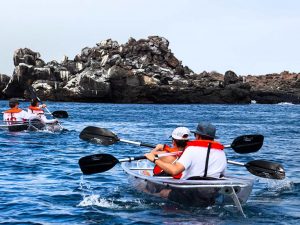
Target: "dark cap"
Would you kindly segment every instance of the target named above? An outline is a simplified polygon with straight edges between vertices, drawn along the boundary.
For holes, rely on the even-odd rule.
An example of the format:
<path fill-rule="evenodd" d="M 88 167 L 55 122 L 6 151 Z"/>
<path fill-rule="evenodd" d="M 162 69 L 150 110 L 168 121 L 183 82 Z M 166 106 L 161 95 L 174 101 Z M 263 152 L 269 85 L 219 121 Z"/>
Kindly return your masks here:
<path fill-rule="evenodd" d="M 19 102 L 17 98 L 12 98 L 9 100 L 9 104 L 19 104 Z"/>
<path fill-rule="evenodd" d="M 216 134 L 216 127 L 210 123 L 206 122 L 200 122 L 197 127 L 196 131 L 190 131 L 193 133 L 198 134 L 202 136 L 205 136 L 211 138 L 217 138 L 215 134 Z"/>

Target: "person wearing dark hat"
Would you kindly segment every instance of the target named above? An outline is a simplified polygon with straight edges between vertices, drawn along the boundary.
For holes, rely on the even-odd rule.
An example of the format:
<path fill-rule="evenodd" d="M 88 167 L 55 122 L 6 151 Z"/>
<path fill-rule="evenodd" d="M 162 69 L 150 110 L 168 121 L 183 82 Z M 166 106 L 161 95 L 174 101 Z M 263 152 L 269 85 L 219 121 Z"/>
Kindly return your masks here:
<path fill-rule="evenodd" d="M 6 121 L 12 122 L 15 121 L 20 121 L 24 122 L 28 120 L 29 116 L 29 114 L 25 111 L 19 108 L 19 103 L 18 99 L 14 98 L 13 98 L 9 100 L 9 105 L 10 109 L 6 110 L 3 115 L 3 120 Z"/>
<path fill-rule="evenodd" d="M 227 165 L 227 161 L 225 153 L 223 150 L 224 146 L 218 142 L 214 141 L 216 132 L 215 126 L 206 122 L 202 122 L 198 124 L 196 131 L 192 131 L 195 135 L 196 140 L 187 142 L 187 145 L 179 159 L 174 163 L 169 163 L 159 159 L 156 159 L 154 153 L 149 153 L 145 154 L 148 160 L 152 161 L 167 173 L 173 176 L 177 176 L 178 174 L 182 173 L 181 179 L 210 179 L 219 178 L 223 176 Z"/>

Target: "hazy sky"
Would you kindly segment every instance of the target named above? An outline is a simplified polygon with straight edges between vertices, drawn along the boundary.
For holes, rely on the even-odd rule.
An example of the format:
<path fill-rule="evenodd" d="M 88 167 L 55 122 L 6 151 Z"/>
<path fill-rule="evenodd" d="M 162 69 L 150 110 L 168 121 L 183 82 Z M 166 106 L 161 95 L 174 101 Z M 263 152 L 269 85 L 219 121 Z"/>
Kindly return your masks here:
<path fill-rule="evenodd" d="M 176 57 L 195 72 L 210 71 L 216 71 L 223 73 L 230 69 L 241 75 L 254 74 L 256 75 L 283 71 L 300 72 L 300 1 L 294 0 L 158 0 L 15 0 L 4 0 L 0 4 L 0 73 L 11 75 L 13 71 L 13 54 L 16 49 L 26 47 L 38 52 L 45 61 L 57 60 L 61 61 L 65 54 L 71 59 L 85 47 L 93 47 L 102 40 L 110 38 L 117 41 L 121 44 L 126 42 L 130 36 L 136 39 L 145 38 L 151 35 L 159 35 L 169 39 L 170 47 Z"/>

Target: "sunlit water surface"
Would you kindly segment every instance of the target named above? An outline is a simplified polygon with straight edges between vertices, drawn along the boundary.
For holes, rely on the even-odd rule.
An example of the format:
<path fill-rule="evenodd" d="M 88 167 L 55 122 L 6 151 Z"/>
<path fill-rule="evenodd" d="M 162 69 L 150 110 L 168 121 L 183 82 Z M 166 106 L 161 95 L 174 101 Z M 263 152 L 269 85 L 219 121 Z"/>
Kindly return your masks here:
<path fill-rule="evenodd" d="M 299 224 L 300 218 L 300 128 L 300 105 L 275 105 L 158 105 L 66 103 L 48 102 L 49 110 L 66 110 L 71 117 L 62 120 L 63 126 L 69 130 L 62 133 L 36 132 L 27 132 L 11 133 L 5 130 L 0 130 L 0 224 L 7 224 Z M 78 165 L 78 160 L 84 156 L 99 153 L 108 153 L 120 158 L 144 154 L 150 149 L 119 143 L 106 147 L 82 141 L 79 137 L 81 130 L 90 125 L 108 128 L 124 139 L 141 141 L 151 143 L 170 143 L 169 135 L 176 126 L 185 126 L 194 129 L 199 121 L 209 121 L 217 125 L 219 141 L 229 145 L 233 139 L 239 135 L 259 133 L 265 136 L 264 144 L 259 152 L 240 156 L 231 149 L 226 149 L 227 157 L 232 160 L 244 163 L 256 159 L 270 160 L 281 163 L 285 167 L 287 178 L 281 181 L 269 180 L 252 176 L 244 167 L 228 165 L 228 173 L 247 176 L 255 178 L 255 185 L 247 204 L 243 206 L 246 215 L 244 219 L 234 206 L 217 206 L 201 208 L 190 208 L 137 192 L 128 182 L 126 175 L 118 165 L 106 172 L 89 176 L 83 176 Z M 6 109 L 7 101 L 0 101 L 2 112 Z M 27 103 L 22 103 L 21 107 L 25 108 Z"/>

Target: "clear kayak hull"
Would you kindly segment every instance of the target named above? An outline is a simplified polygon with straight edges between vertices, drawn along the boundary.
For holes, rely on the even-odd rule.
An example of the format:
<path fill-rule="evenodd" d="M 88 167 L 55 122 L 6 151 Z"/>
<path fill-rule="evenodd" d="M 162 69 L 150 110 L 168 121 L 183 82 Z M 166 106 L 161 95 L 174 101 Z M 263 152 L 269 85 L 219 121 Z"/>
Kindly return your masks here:
<path fill-rule="evenodd" d="M 120 165 L 129 176 L 129 182 L 138 190 L 155 196 L 164 198 L 177 203 L 192 206 L 198 206 L 220 204 L 240 204 L 246 203 L 253 187 L 253 179 L 248 179 L 240 177 L 224 177 L 219 179 L 209 180 L 182 180 L 174 179 L 171 177 L 162 177 L 152 176 L 152 168 L 146 163 L 141 163 L 141 161 L 134 161 L 130 162 L 125 162 Z"/>
<path fill-rule="evenodd" d="M 0 125 L 0 129 L 4 129 L 9 131 L 11 132 L 30 131 L 42 131 L 59 132 L 63 129 L 62 128 L 59 124 L 55 123 L 48 123 L 46 124 L 42 122 L 38 119 L 34 119 L 27 122 L 4 122 L 4 123 Z"/>

